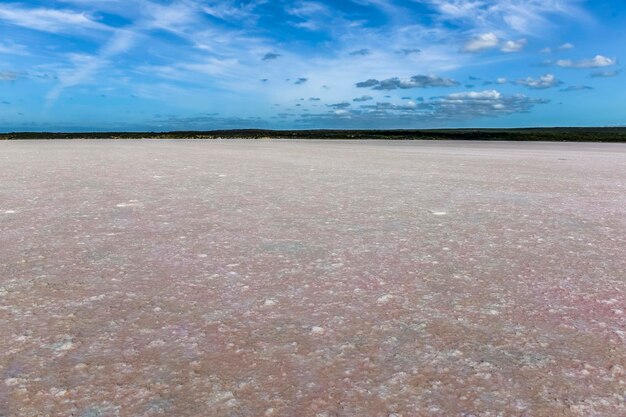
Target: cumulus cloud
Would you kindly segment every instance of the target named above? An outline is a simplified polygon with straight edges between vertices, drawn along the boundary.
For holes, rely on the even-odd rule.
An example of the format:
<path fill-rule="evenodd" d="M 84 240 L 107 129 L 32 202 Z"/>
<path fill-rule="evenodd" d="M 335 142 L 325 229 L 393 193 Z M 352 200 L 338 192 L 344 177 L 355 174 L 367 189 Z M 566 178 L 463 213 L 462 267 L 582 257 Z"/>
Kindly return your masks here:
<path fill-rule="evenodd" d="M 366 81 L 356 83 L 356 87 L 361 88 L 365 88 L 374 87 L 380 84 L 380 81 L 379 81 L 375 79 L 369 79 Z"/>
<path fill-rule="evenodd" d="M 511 41 L 511 40 L 504 42 L 504 43 L 501 48 L 501 51 L 508 53 L 517 52 L 521 51 L 525 46 L 527 43 L 526 39 L 521 39 L 517 41 Z"/>
<path fill-rule="evenodd" d="M 301 123 L 315 125 L 322 123 L 328 125 L 345 126 L 411 126 L 429 124 L 447 123 L 456 120 L 499 117 L 516 113 L 527 113 L 536 105 L 547 103 L 547 100 L 529 98 L 524 95 L 505 95 L 496 90 L 485 90 L 450 94 L 446 96 L 434 97 L 429 100 L 411 101 L 399 104 L 388 102 L 380 102 L 369 105 L 363 105 L 356 109 L 349 109 L 343 108 L 341 112 L 333 111 L 321 114 L 307 114 L 301 116 Z"/>
<path fill-rule="evenodd" d="M 533 99 L 521 94 L 508 96 L 502 94 L 496 90 L 487 90 L 480 92 L 468 92 L 451 94 L 441 98 L 435 99 L 434 104 L 436 111 L 440 116 L 450 118 L 456 115 L 473 118 L 484 117 L 491 117 L 516 113 L 523 113 L 527 112 L 537 104 L 547 103 L 545 100 L 537 99 Z"/>
<path fill-rule="evenodd" d="M 559 60 L 555 63 L 558 66 L 566 68 L 596 68 L 612 66 L 617 63 L 615 59 L 609 58 L 601 55 L 597 55 L 593 58 L 589 59 L 584 59 L 579 61 L 567 60 Z"/>
<path fill-rule="evenodd" d="M 308 82 L 308 78 L 298 78 L 295 82 L 294 84 L 299 85 L 306 84 L 304 83 Z"/>
<path fill-rule="evenodd" d="M 282 55 L 275 53 L 267 53 L 263 56 L 262 61 L 276 60 Z"/>
<path fill-rule="evenodd" d="M 310 96 L 309 101 L 320 101 L 321 99 L 317 97 L 311 97 Z"/>
<path fill-rule="evenodd" d="M 482 34 L 471 39 L 465 44 L 461 50 L 463 52 L 474 53 L 479 52 L 493 48 L 497 47 L 501 41 L 495 33 L 490 32 Z"/>
<path fill-rule="evenodd" d="M 353 99 L 354 102 L 364 102 L 368 101 L 373 100 L 373 97 L 366 95 L 359 97 Z"/>
<path fill-rule="evenodd" d="M 357 83 L 355 87 L 362 88 L 372 88 L 375 90 L 384 90 L 407 89 L 417 88 L 440 87 L 450 87 L 459 85 L 459 83 L 453 79 L 443 78 L 436 76 L 420 75 L 416 75 L 406 79 L 402 79 L 395 77 L 383 80 L 369 79 L 366 81 Z"/>
<path fill-rule="evenodd" d="M 531 77 L 529 77 L 516 81 L 516 84 L 525 86 L 532 89 L 546 89 L 558 86 L 563 83 L 552 74 L 546 74 L 536 79 Z"/>

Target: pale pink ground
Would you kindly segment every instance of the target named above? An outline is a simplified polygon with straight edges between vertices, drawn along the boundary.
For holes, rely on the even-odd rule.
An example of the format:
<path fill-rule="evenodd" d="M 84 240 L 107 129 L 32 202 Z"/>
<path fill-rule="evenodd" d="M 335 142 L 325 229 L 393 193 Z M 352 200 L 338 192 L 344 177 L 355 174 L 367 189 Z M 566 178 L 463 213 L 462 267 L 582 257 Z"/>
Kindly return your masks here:
<path fill-rule="evenodd" d="M 422 142 L 160 141 L 0 142 L 0 417 L 12 416 L 319 416 L 626 416 L 626 145 Z"/>

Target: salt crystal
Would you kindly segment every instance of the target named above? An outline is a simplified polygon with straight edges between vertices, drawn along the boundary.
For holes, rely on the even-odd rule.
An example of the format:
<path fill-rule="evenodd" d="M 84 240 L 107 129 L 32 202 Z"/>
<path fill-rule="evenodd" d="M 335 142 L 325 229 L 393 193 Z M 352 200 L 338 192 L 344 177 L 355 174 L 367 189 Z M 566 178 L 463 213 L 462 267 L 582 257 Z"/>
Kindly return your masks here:
<path fill-rule="evenodd" d="M 325 333 L 325 329 L 323 327 L 315 326 L 313 328 L 312 326 L 311 333 L 314 334 L 320 334 L 320 335 Z"/>

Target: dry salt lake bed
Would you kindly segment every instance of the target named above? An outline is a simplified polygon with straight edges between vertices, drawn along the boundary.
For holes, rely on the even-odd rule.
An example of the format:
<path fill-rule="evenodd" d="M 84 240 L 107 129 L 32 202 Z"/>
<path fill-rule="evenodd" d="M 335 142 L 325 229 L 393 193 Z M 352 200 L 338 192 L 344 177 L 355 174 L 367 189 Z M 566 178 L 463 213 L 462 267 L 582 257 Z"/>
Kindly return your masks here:
<path fill-rule="evenodd" d="M 626 144 L 326 141 L 76 141 L 0 141 L 0 416 L 172 416 L 403 417 L 426 416 L 626 416 Z"/>

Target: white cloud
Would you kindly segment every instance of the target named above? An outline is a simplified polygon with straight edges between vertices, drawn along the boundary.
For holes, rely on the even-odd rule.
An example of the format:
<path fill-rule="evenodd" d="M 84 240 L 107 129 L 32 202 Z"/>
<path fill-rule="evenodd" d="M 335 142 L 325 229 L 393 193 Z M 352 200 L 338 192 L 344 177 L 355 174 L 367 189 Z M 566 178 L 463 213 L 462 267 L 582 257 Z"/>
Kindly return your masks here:
<path fill-rule="evenodd" d="M 469 92 L 455 93 L 418 102 L 413 101 L 401 104 L 397 104 L 389 102 L 380 102 L 370 105 L 362 105 L 358 108 L 345 109 L 341 114 L 330 112 L 319 114 L 302 115 L 299 122 L 305 125 L 319 126 L 321 124 L 328 126 L 348 127 L 352 126 L 381 127 L 409 127 L 418 125 L 436 125 L 457 120 L 499 117 L 516 113 L 525 113 L 529 111 L 536 105 L 547 103 L 544 99 L 533 99 L 521 94 L 507 96 L 495 90 Z"/>
<path fill-rule="evenodd" d="M 382 80 L 370 79 L 366 81 L 357 83 L 355 87 L 362 88 L 371 88 L 375 90 L 384 90 L 407 89 L 418 88 L 441 87 L 450 87 L 458 85 L 459 83 L 452 79 L 429 75 L 416 75 L 406 79 L 401 79 L 397 77 Z"/>
<path fill-rule="evenodd" d="M 593 58 L 589 59 L 584 59 L 579 61 L 567 60 L 558 60 L 556 63 L 558 66 L 566 68 L 596 68 L 612 66 L 617 63 L 615 59 L 610 58 L 600 55 L 598 55 Z"/>
<path fill-rule="evenodd" d="M 521 39 L 517 41 L 510 41 L 512 40 L 507 41 L 502 45 L 501 50 L 508 53 L 521 51 L 525 46 L 527 43 L 526 39 Z"/>
<path fill-rule="evenodd" d="M 111 30 L 108 26 L 102 24 L 96 21 L 86 13 L 67 10 L 42 8 L 36 8 L 26 9 L 17 4 L 7 3 L 9 4 L 0 4 L 0 21 L 4 21 L 14 25 L 20 26 L 35 30 L 56 33 L 76 31 L 78 29 L 88 29 Z"/>
<path fill-rule="evenodd" d="M 413 0 L 433 5 L 439 13 L 439 19 L 446 21 L 461 21 L 469 23 L 476 29 L 483 29 L 492 30 L 496 28 L 507 31 L 512 30 L 519 33 L 535 34 L 547 27 L 553 25 L 551 18 L 554 15 L 571 17 L 585 20 L 587 16 L 580 7 L 581 0 L 491 0 L 487 1 L 481 0 Z"/>
<path fill-rule="evenodd" d="M 7 42 L 3 43 L 0 43 L 0 54 L 17 55 L 27 55 L 29 54 L 26 46 L 12 42 Z"/>
<path fill-rule="evenodd" d="M 618 76 L 621 72 L 621 70 L 617 70 L 615 71 L 603 71 L 595 72 L 590 75 L 593 78 L 609 78 Z"/>
<path fill-rule="evenodd" d="M 445 100 L 451 101 L 472 99 L 473 100 L 499 100 L 502 96 L 500 92 L 496 90 L 487 90 L 480 92 L 472 92 L 454 93 L 447 96 Z"/>
<path fill-rule="evenodd" d="M 467 52 L 471 53 L 480 52 L 489 49 L 497 47 L 500 42 L 498 37 L 495 33 L 489 32 L 491 33 L 485 33 L 475 37 L 468 41 L 461 50 L 463 52 Z"/>
<path fill-rule="evenodd" d="M 545 89 L 554 87 L 558 86 L 563 83 L 552 74 L 546 74 L 536 79 L 531 77 L 527 77 L 526 79 L 519 80 L 515 83 L 521 85 L 534 89 Z"/>
<path fill-rule="evenodd" d="M 14 81 L 18 79 L 23 75 L 19 73 L 14 71 L 0 71 L 0 81 Z"/>

